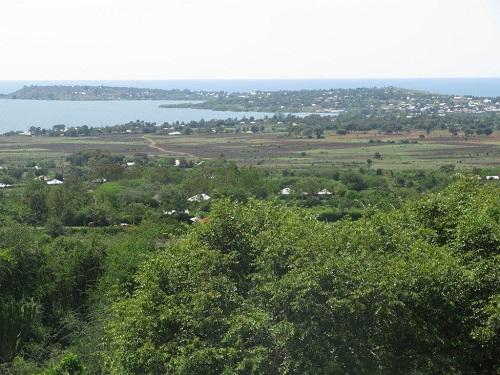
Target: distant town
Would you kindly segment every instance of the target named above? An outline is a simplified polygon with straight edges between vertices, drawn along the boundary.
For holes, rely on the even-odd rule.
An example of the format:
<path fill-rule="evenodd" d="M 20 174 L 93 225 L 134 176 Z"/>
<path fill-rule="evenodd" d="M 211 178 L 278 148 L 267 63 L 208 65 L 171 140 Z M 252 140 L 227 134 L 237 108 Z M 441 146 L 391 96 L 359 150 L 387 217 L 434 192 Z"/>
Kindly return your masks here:
<path fill-rule="evenodd" d="M 184 103 L 162 104 L 163 108 L 196 108 L 217 110 L 238 111 L 309 113 L 335 113 L 357 110 L 367 114 L 398 113 L 408 116 L 418 116 L 428 114 L 446 115 L 452 113 L 468 113 L 477 114 L 500 111 L 500 97 L 481 97 L 444 95 L 392 87 L 347 89 L 312 90 L 257 91 L 248 93 L 215 91 L 168 90 L 125 87 L 93 86 L 27 86 L 12 93 L 0 96 L 5 99 L 43 100 L 72 100 L 77 101 L 100 100 L 168 100 L 189 101 Z"/>

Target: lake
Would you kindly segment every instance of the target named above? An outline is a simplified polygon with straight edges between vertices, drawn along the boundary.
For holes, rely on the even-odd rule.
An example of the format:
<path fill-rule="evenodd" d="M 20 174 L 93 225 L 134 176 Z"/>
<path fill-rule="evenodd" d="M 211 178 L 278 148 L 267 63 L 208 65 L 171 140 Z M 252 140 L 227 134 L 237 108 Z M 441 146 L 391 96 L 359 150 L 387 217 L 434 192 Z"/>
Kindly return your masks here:
<path fill-rule="evenodd" d="M 248 117 L 263 118 L 268 113 L 256 112 L 242 112 L 216 111 L 201 109 L 173 108 L 158 108 L 162 104 L 184 103 L 177 101 L 151 101 L 147 100 L 143 101 L 57 101 L 0 99 L 0 134 L 8 131 L 25 130 L 32 126 L 37 126 L 48 129 L 57 124 L 64 124 L 68 126 L 77 126 L 81 125 L 98 126 L 115 125 L 137 120 L 158 123 L 180 121 L 197 121 L 202 119 L 220 119 Z"/>

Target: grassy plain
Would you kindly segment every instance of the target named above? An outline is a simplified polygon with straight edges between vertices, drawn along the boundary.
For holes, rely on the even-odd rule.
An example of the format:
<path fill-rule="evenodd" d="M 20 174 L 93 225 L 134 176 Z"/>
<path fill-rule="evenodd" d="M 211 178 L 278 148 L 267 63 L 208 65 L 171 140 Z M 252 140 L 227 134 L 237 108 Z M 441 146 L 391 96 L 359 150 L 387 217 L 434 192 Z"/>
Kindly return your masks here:
<path fill-rule="evenodd" d="M 49 159 L 62 163 L 67 155 L 86 149 L 99 149 L 127 155 L 142 153 L 160 157 L 184 157 L 198 159 L 206 159 L 223 158 L 234 161 L 241 165 L 256 165 L 281 169 L 300 169 L 312 166 L 322 166 L 353 167 L 366 166 L 368 158 L 372 160 L 372 168 L 393 169 L 429 169 L 452 164 L 458 167 L 500 168 L 500 131 L 490 136 L 472 137 L 466 140 L 463 136 L 453 136 L 446 132 L 435 131 L 430 134 L 415 132 L 388 135 L 372 132 L 338 135 L 328 131 L 323 139 L 292 138 L 280 133 L 248 134 L 231 134 L 172 136 L 165 136 L 134 134 L 114 134 L 95 137 L 82 137 L 78 138 L 58 137 L 0 136 L 0 161 L 5 164 L 23 163 L 30 160 Z M 380 154 L 381 158 L 375 158 L 376 153 Z M 374 142 L 369 140 L 380 140 L 380 143 Z"/>

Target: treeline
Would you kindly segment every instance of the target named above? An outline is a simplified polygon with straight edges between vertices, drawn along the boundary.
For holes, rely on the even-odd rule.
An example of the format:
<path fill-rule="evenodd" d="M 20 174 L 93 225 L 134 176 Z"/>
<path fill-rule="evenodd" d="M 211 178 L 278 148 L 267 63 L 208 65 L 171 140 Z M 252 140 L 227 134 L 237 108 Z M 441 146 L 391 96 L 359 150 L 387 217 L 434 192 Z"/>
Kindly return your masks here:
<path fill-rule="evenodd" d="M 178 121 L 170 123 L 166 122 L 161 124 L 137 120 L 123 124 L 101 127 L 90 127 L 86 125 L 73 127 L 67 127 L 62 124 L 55 125 L 50 129 L 32 126 L 28 131 L 32 136 L 63 136 L 72 137 L 95 136 L 111 134 L 142 134 L 175 135 L 241 133 L 284 133 L 290 136 L 297 136 L 311 138 L 322 138 L 326 131 L 334 131 L 340 135 L 356 132 L 378 131 L 386 133 L 397 133 L 407 131 L 419 130 L 424 131 L 428 134 L 435 130 L 446 130 L 455 135 L 462 134 L 467 137 L 474 135 L 481 136 L 489 136 L 496 130 L 500 129 L 500 117 L 497 112 L 492 112 L 479 114 L 465 113 L 446 114 L 446 116 L 427 114 L 416 116 L 404 116 L 390 113 L 374 115 L 368 115 L 358 112 L 350 112 L 337 115 L 322 115 L 314 114 L 303 116 L 279 113 L 259 119 L 253 117 L 231 118 L 220 120 L 204 120 L 184 122 Z M 8 132 L 3 135 L 15 135 L 21 132 Z"/>
<path fill-rule="evenodd" d="M 215 374 L 232 373 L 255 374 L 495 374 L 499 368 L 500 268 L 498 262 L 500 247 L 499 185 L 461 179 L 447 189 L 385 212 L 365 210 L 357 222 L 348 219 L 331 224 L 319 222 L 309 211 L 279 203 L 252 199 L 242 203 L 234 199 L 219 199 L 202 222 L 189 226 L 177 221 L 164 221 L 152 216 L 129 228 L 90 228 L 52 236 L 35 227 L 4 220 L 0 228 L 0 356 L 1 374 Z"/>
<path fill-rule="evenodd" d="M 434 130 L 447 130 L 451 133 L 463 132 L 468 135 L 476 134 L 479 135 L 491 135 L 494 129 L 500 129 L 500 117 L 496 112 L 481 114 L 447 114 L 446 116 L 434 115 L 424 115 L 412 117 L 393 115 L 388 115 L 368 116 L 361 114 L 348 114 L 340 115 L 335 121 L 335 130 L 343 130 L 347 132 L 378 130 L 389 133 L 393 133 L 412 130 L 424 130 L 428 133 Z"/>
<path fill-rule="evenodd" d="M 310 115 L 302 118 L 293 116 L 275 116 L 270 120 L 275 124 L 285 124 L 288 135 L 293 136 L 301 136 L 309 138 L 322 138 L 327 130 L 333 131 L 340 136 L 350 133 L 376 131 L 388 134 L 405 132 L 417 130 L 424 131 L 428 134 L 435 130 L 446 130 L 456 136 L 460 133 L 467 137 L 474 135 L 481 136 L 489 136 L 496 130 L 500 129 L 500 117 L 496 112 L 485 114 L 450 114 L 445 116 L 433 115 L 425 115 L 413 117 L 409 117 L 392 114 L 376 115 L 366 115 L 359 113 L 345 113 L 335 116 Z"/>
<path fill-rule="evenodd" d="M 153 122 L 149 122 L 138 120 L 122 124 L 100 127 L 87 126 L 87 125 L 67 127 L 65 124 L 58 124 L 49 129 L 33 126 L 28 129 L 29 136 L 50 136 L 55 137 L 59 136 L 74 137 L 97 136 L 101 135 L 134 133 L 166 135 L 179 134 L 189 135 L 195 133 L 232 133 L 249 132 L 256 133 L 264 131 L 264 124 L 268 122 L 268 118 L 260 119 L 256 119 L 252 116 L 239 119 L 235 118 L 229 118 L 221 120 L 214 119 L 184 122 L 185 121 L 167 122 L 160 124 Z M 20 135 L 22 131 L 10 131 L 2 134 L 6 136 Z"/>

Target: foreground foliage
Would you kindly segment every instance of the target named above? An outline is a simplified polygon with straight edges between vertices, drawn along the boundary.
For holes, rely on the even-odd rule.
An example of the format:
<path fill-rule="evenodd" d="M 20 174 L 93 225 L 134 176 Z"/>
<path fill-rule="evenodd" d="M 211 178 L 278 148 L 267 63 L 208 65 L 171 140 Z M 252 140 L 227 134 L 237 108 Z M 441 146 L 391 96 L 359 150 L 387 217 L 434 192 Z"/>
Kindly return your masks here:
<path fill-rule="evenodd" d="M 63 190 L 51 190 L 44 206 L 46 187 L 38 184 L 28 187 L 26 216 L 20 215 L 20 223 L 6 217 L 0 228 L 0 373 L 10 375 L 35 374 L 378 374 L 492 374 L 499 371 L 500 325 L 500 191 L 499 184 L 461 179 L 442 191 L 391 208 L 360 210 L 360 216 L 330 223 L 318 220 L 316 211 L 298 207 L 287 199 L 263 200 L 247 197 L 215 200 L 200 223 L 189 225 L 182 221 L 150 215 L 131 226 L 62 227 L 48 223 L 43 227 L 40 207 L 46 207 L 48 218 L 57 218 L 57 207 L 73 210 L 78 199 L 91 202 L 91 196 L 114 203 L 116 195 L 127 186 L 112 182 L 100 185 L 95 192 L 85 192 L 68 181 Z M 251 186 L 251 177 L 240 182 Z M 25 225 L 23 216 L 35 226 Z"/>
<path fill-rule="evenodd" d="M 343 374 L 347 373 L 442 374 L 490 374 L 498 371 L 500 269 L 499 265 L 500 235 L 500 207 L 497 186 L 480 186 L 461 181 L 443 193 L 436 194 L 396 211 L 363 218 L 357 222 L 345 221 L 334 224 L 320 223 L 298 211 L 256 201 L 243 205 L 224 201 L 217 204 L 207 222 L 199 225 L 180 242 L 160 252 L 144 264 L 136 278 L 137 287 L 131 295 L 114 302 L 105 329 L 106 344 L 105 367 L 111 374 Z"/>

